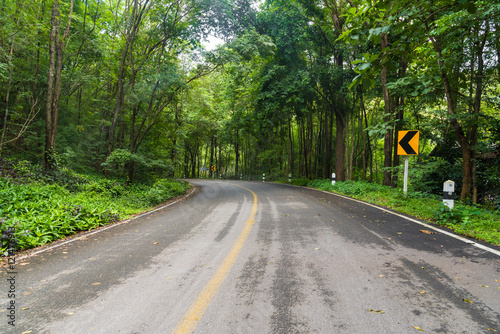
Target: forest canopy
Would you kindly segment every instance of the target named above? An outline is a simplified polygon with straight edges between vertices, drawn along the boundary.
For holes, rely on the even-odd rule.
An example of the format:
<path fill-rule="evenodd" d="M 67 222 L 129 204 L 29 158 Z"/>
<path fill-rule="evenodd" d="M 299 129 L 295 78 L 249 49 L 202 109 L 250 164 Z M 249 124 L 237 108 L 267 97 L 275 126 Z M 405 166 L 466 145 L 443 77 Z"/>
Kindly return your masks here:
<path fill-rule="evenodd" d="M 373 0 L 285 0 L 2 0 L 0 16 L 0 163 L 18 166 L 37 165 L 48 173 L 65 167 L 79 173 L 99 173 L 131 184 L 165 177 L 174 178 L 220 177 L 270 180 L 284 178 L 327 179 L 335 172 L 337 181 L 362 180 L 397 187 L 401 185 L 402 156 L 397 155 L 398 130 L 420 130 L 420 154 L 410 158 L 410 189 L 440 195 L 444 180 L 455 180 L 461 199 L 499 209 L 500 201 L 500 2 L 482 0 L 377 1 Z M 202 46 L 210 34 L 225 41 L 212 51 Z"/>

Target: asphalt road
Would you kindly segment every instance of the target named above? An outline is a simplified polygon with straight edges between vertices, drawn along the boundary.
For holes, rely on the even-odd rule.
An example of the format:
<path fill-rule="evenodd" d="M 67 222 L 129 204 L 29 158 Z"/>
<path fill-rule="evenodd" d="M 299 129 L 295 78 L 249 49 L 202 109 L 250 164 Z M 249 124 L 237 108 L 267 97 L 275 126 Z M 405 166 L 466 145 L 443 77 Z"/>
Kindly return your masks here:
<path fill-rule="evenodd" d="M 16 262 L 15 299 L 16 327 L 8 326 L 9 278 L 6 268 L 2 268 L 0 333 L 142 333 L 287 333 L 417 333 L 421 331 L 441 333 L 500 333 L 500 256 L 444 234 L 433 231 L 401 216 L 335 195 L 293 186 L 254 182 L 192 180 L 200 189 L 186 199 L 138 219 L 63 244 Z"/>

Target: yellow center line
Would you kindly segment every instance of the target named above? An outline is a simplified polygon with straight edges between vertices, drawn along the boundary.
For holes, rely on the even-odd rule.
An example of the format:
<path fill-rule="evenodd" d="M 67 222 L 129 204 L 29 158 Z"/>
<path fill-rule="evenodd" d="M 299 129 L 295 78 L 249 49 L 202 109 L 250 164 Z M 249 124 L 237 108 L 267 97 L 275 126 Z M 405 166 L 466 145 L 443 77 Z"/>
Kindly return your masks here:
<path fill-rule="evenodd" d="M 240 234 L 232 248 L 222 263 L 185 314 L 171 334 L 188 334 L 192 333 L 221 285 L 234 264 L 248 236 L 253 225 L 257 210 L 257 195 L 251 190 L 241 186 L 233 184 L 250 192 L 253 196 L 254 201 L 251 213 L 249 219 L 246 223 L 244 228 Z"/>

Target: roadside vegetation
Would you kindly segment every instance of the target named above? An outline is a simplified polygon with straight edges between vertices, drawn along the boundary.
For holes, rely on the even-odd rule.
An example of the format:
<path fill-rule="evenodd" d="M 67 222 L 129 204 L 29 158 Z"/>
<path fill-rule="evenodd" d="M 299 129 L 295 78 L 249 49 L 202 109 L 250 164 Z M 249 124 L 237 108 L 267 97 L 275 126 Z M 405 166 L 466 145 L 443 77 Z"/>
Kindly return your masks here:
<path fill-rule="evenodd" d="M 402 1 L 324 0 L 235 0 L 25 1 L 3 0 L 0 15 L 0 167 L 0 215 L 4 228 L 15 225 L 19 249 L 34 247 L 82 230 L 100 226 L 155 205 L 185 190 L 186 185 L 170 181 L 176 178 L 219 178 L 251 180 L 288 180 L 288 174 L 301 186 L 336 173 L 335 191 L 367 200 L 449 226 L 462 234 L 499 244 L 500 164 L 500 2 L 481 0 Z M 412 146 L 410 172 L 413 188 L 407 200 L 400 193 L 404 158 L 398 148 L 405 130 L 419 131 L 418 149 Z M 453 212 L 447 212 L 439 200 L 445 180 L 454 180 L 459 203 Z M 209 35 L 221 37 L 224 43 L 209 50 L 203 45 Z"/>
<path fill-rule="evenodd" d="M 14 233 L 17 250 L 24 250 L 47 244 L 82 231 L 86 231 L 130 217 L 134 214 L 141 212 L 186 192 L 188 183 L 161 178 L 145 182 L 127 185 L 126 180 L 115 177 L 106 178 L 101 174 L 79 174 L 67 168 L 60 168 L 49 173 L 25 161 L 14 162 L 2 161 L 0 172 L 0 219 L 2 238 L 1 251 L 3 255 L 8 245 L 6 239 L 9 233 Z"/>
<path fill-rule="evenodd" d="M 442 197 L 419 191 L 408 191 L 406 198 L 402 190 L 379 184 L 360 181 L 353 181 L 337 182 L 332 187 L 331 180 L 315 180 L 307 183 L 307 186 L 322 190 L 329 191 L 354 198 L 385 207 L 443 226 L 450 228 L 458 234 L 484 241 L 500 246 L 500 211 L 474 205 L 468 205 L 456 200 L 453 211 L 443 205 Z M 303 186 L 303 181 L 298 183 Z"/>

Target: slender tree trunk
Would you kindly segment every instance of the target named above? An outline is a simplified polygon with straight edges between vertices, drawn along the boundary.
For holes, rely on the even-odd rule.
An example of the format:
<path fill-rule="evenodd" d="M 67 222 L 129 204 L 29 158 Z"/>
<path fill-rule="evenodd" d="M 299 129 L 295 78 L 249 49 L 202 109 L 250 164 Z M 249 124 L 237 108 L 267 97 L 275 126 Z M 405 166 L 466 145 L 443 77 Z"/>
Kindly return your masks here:
<path fill-rule="evenodd" d="M 344 137 L 345 125 L 342 113 L 336 108 L 336 143 L 335 166 L 336 180 L 341 182 L 346 180 L 345 174 L 344 159 Z"/>
<path fill-rule="evenodd" d="M 73 0 L 71 0 L 69 16 L 65 31 L 60 37 L 60 25 L 59 0 L 54 0 L 51 15 L 51 27 L 49 45 L 49 65 L 47 85 L 46 118 L 46 124 L 44 164 L 46 169 L 52 169 L 56 167 L 55 154 L 57 128 L 58 124 L 59 104 L 61 91 L 63 63 L 64 57 L 64 44 L 69 32 L 73 9 Z"/>
<path fill-rule="evenodd" d="M 461 147 L 463 164 L 463 174 L 461 196 L 462 201 L 470 197 L 471 195 L 473 176 L 473 164 L 474 152 L 472 148 L 476 143 L 477 139 L 477 123 L 476 121 L 470 130 L 469 137 L 473 140 L 469 140 L 456 117 L 455 103 L 453 95 L 453 91 L 446 71 L 442 53 L 442 37 L 437 35 L 432 41 L 437 54 L 438 64 L 440 68 L 441 77 L 446 98 L 448 113 L 450 117 L 450 123 L 454 129 L 457 140 Z M 482 93 L 482 73 L 483 61 L 482 51 L 486 42 L 486 35 L 478 53 L 478 71 L 476 89 L 474 112 L 479 112 Z"/>
<path fill-rule="evenodd" d="M 344 148 L 345 146 L 344 152 L 345 154 L 344 158 L 346 170 L 346 179 L 348 180 L 350 179 L 349 172 L 349 154 L 350 150 L 349 135 L 349 115 L 347 112 L 345 115 L 344 142 L 345 140 Z"/>
<path fill-rule="evenodd" d="M 392 166 L 392 158 L 393 136 L 393 130 L 388 128 L 384 136 L 384 180 L 383 184 L 388 186 L 392 186 L 392 174 L 391 170 Z M 387 78 L 387 64 L 386 66 L 387 59 L 384 59 L 382 67 L 381 78 L 384 100 L 385 104 L 384 113 L 385 111 L 384 121 L 388 123 L 392 121 L 393 107 L 390 95 L 387 86 L 388 81 Z M 381 49 L 383 50 L 388 47 L 388 34 L 382 34 L 381 45 Z M 387 57 L 386 53 L 384 53 L 383 58 Z"/>
<path fill-rule="evenodd" d="M 47 170 L 55 168 L 54 152 L 55 146 L 54 116 L 53 109 L 54 81 L 56 62 L 56 41 L 58 37 L 60 24 L 59 19 L 59 0 L 54 0 L 53 3 L 51 15 L 51 27 L 49 41 L 49 62 L 47 79 L 46 110 L 46 128 L 45 141 L 44 162 L 44 166 Z"/>
<path fill-rule="evenodd" d="M 353 178 L 354 161 L 354 157 L 356 149 L 355 149 L 357 145 L 355 143 L 355 119 L 354 112 L 352 112 L 351 115 L 351 149 L 349 161 L 350 168 L 349 171 L 349 180 L 352 180 Z"/>
<path fill-rule="evenodd" d="M 402 128 L 402 123 L 404 115 L 404 106 L 402 98 L 398 98 L 396 104 L 396 121 L 394 135 L 393 156 L 393 163 L 392 167 L 395 168 L 400 165 L 400 157 L 397 153 L 397 143 L 400 138 L 398 138 L 398 133 Z M 395 171 L 392 176 L 392 187 L 396 187 L 398 180 L 398 173 Z"/>
<path fill-rule="evenodd" d="M 308 135 L 307 146 L 308 144 L 307 151 L 307 157 L 308 171 L 307 178 L 311 178 L 312 174 L 312 160 L 313 140 L 313 134 L 314 128 L 313 130 L 312 114 L 312 110 L 310 110 L 308 116 L 308 127 L 307 125 L 308 131 Z"/>
<path fill-rule="evenodd" d="M 212 170 L 212 166 L 214 166 L 214 153 L 216 142 L 216 138 L 214 137 L 213 136 L 211 140 L 210 151 L 210 155 L 209 172 L 209 177 L 213 177 L 214 174 Z"/>
<path fill-rule="evenodd" d="M 3 124 L 2 133 L 0 140 L 0 155 L 1 157 L 3 147 L 5 140 L 5 136 L 7 129 L 8 118 L 9 112 L 9 102 L 10 92 L 12 81 L 12 63 L 13 53 L 15 42 L 15 36 L 16 38 L 15 34 L 12 38 L 11 46 L 9 54 L 8 63 L 8 69 L 9 75 L 6 94 L 5 103 L 5 112 Z"/>
<path fill-rule="evenodd" d="M 239 177 L 239 158 L 240 160 L 239 154 L 240 156 L 239 147 L 239 131 L 237 128 L 235 131 L 235 140 L 234 144 L 235 154 L 235 169 L 236 179 L 240 178 Z"/>
<path fill-rule="evenodd" d="M 335 166 L 336 180 L 342 182 L 346 180 L 345 169 L 345 163 L 344 156 L 345 152 L 344 139 L 343 137 L 346 126 L 346 114 L 347 116 L 346 108 L 345 97 L 340 91 L 337 100 L 337 107 L 335 108 L 336 124 L 336 157 Z M 335 57 L 335 66 L 341 69 L 343 66 L 343 56 L 340 54 Z M 336 30 L 341 31 L 340 20 L 336 24 Z"/>
<path fill-rule="evenodd" d="M 366 181 L 367 171 L 367 134 L 365 130 L 364 132 L 363 122 L 363 118 L 367 119 L 366 118 L 366 112 L 365 108 L 363 95 L 363 91 L 361 89 L 360 94 L 360 98 L 361 116 L 359 120 L 359 125 L 363 140 L 362 156 L 362 160 L 363 172 L 362 177 L 363 181 Z"/>

